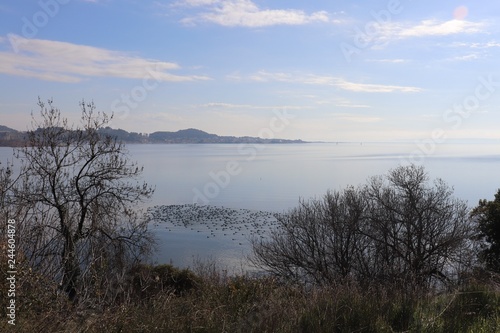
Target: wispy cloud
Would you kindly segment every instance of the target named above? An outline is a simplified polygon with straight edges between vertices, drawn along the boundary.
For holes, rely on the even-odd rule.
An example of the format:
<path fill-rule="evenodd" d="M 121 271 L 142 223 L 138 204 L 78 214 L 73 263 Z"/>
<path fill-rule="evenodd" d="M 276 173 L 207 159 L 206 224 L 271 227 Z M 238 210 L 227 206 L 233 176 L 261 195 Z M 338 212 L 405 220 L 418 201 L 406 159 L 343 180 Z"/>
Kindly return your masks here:
<path fill-rule="evenodd" d="M 374 84 L 356 83 L 347 81 L 342 79 L 338 79 L 335 85 L 340 88 L 346 90 L 358 92 L 370 92 L 383 93 L 398 92 L 413 93 L 422 91 L 422 89 L 417 87 L 407 86 L 384 85 L 378 84 Z"/>
<path fill-rule="evenodd" d="M 494 41 L 491 41 L 482 43 L 478 42 L 455 42 L 450 45 L 453 47 L 467 48 L 482 49 L 495 48 L 500 47 L 500 42 Z"/>
<path fill-rule="evenodd" d="M 218 102 L 211 102 L 199 106 L 214 109 L 261 109 L 266 110 L 279 109 L 298 110 L 309 109 L 312 107 L 304 106 L 279 105 L 268 106 L 264 105 L 237 104 Z"/>
<path fill-rule="evenodd" d="M 200 11 L 192 16 L 186 17 L 180 21 L 191 26 L 201 22 L 207 22 L 229 27 L 233 27 L 237 26 L 244 27 L 261 27 L 277 25 L 302 25 L 314 22 L 329 22 L 329 17 L 327 11 L 319 11 L 309 14 L 301 10 L 293 9 L 262 9 L 250 0 L 184 0 L 174 3 L 174 6 L 201 7 Z"/>
<path fill-rule="evenodd" d="M 42 80 L 75 83 L 91 77 L 108 77 L 138 79 L 143 79 L 150 76 L 158 81 L 173 81 L 178 82 L 182 81 L 205 80 L 209 77 L 189 75 L 174 75 L 169 72 L 181 69 L 179 65 L 174 63 L 141 58 L 132 56 L 126 53 L 99 48 L 63 42 L 37 39 L 29 39 L 12 34 L 5 38 L 0 39 L 0 45 L 6 45 L 8 39 L 13 49 L 0 51 L 0 73 L 36 78 Z"/>
<path fill-rule="evenodd" d="M 378 122 L 382 120 L 382 118 L 374 116 L 360 115 L 351 114 L 345 113 L 339 113 L 334 115 L 335 118 L 346 121 L 360 123 L 371 123 Z"/>
<path fill-rule="evenodd" d="M 434 19 L 424 20 L 416 24 L 412 24 L 397 22 L 392 22 L 380 25 L 378 31 L 378 38 L 384 40 L 404 39 L 418 37 L 441 36 L 446 36 L 458 34 L 472 34 L 485 32 L 488 25 L 486 22 L 474 22 L 465 20 L 455 19 L 445 21 L 441 21 Z"/>
<path fill-rule="evenodd" d="M 346 108 L 372 108 L 369 105 L 356 103 L 344 98 L 336 98 L 330 103 L 337 107 Z"/>
<path fill-rule="evenodd" d="M 465 55 L 452 57 L 452 58 L 446 60 L 453 61 L 471 61 L 479 59 L 483 57 L 479 54 L 475 53 Z"/>
<path fill-rule="evenodd" d="M 397 92 L 412 93 L 423 91 L 422 89 L 417 87 L 375 84 L 359 83 L 351 82 L 339 77 L 329 76 L 323 76 L 308 74 L 310 75 L 296 75 L 288 73 L 281 73 L 279 72 L 273 73 L 265 71 L 259 71 L 259 72 L 249 77 L 253 81 L 267 82 L 272 81 L 298 83 L 316 85 L 321 85 L 334 86 L 340 89 L 349 91 L 360 92 L 383 93 Z"/>
<path fill-rule="evenodd" d="M 443 36 L 465 33 L 466 34 L 479 33 L 484 31 L 485 23 L 479 22 L 472 22 L 470 21 L 453 19 L 448 21 L 442 22 L 435 20 L 425 20 L 416 26 L 410 27 L 396 28 L 395 32 L 396 36 L 403 37 Z"/>

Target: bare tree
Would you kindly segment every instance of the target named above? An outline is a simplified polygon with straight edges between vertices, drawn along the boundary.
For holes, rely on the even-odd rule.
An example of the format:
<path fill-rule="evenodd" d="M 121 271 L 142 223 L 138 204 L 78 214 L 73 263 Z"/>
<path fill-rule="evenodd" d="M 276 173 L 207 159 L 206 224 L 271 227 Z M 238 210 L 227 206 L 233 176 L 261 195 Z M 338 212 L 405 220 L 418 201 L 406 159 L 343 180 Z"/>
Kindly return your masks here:
<path fill-rule="evenodd" d="M 9 205 L 9 193 L 11 189 L 12 185 L 12 180 L 11 178 L 12 172 L 11 166 L 3 167 L 0 161 L 0 211 L 2 218 L 6 218 L 10 217 L 6 214 L 6 210 Z"/>
<path fill-rule="evenodd" d="M 21 177 L 15 189 L 17 204 L 29 208 L 23 233 L 24 252 L 33 267 L 37 270 L 60 280 L 61 287 L 73 300 L 77 294 L 99 289 L 99 284 L 110 283 L 113 277 L 119 277 L 126 265 L 144 253 L 150 244 L 147 231 L 147 221 L 134 212 L 135 204 L 150 197 L 154 191 L 147 184 L 137 182 L 143 170 L 134 163 L 130 162 L 124 145 L 113 138 L 101 135 L 100 131 L 110 120 L 106 114 L 96 111 L 93 103 L 81 102 L 81 124 L 76 127 L 70 126 L 50 100 L 46 104 L 39 100 L 41 122 L 33 121 L 33 129 L 29 132 L 26 146 L 18 150 L 16 156 L 21 162 Z"/>
<path fill-rule="evenodd" d="M 341 192 L 329 192 L 320 200 L 302 201 L 298 207 L 283 215 L 278 218 L 279 228 L 273 231 L 269 239 L 253 239 L 254 262 L 264 267 L 276 275 L 297 281 L 306 281 L 318 284 L 328 284 L 348 277 L 355 274 L 362 250 L 366 245 L 366 237 L 359 233 L 364 203 L 359 191 L 353 188 L 349 188 Z"/>
<path fill-rule="evenodd" d="M 421 287 L 428 287 L 433 280 L 447 280 L 452 272 L 453 264 L 459 265 L 465 250 L 469 247 L 472 234 L 472 227 L 466 202 L 452 197 L 453 189 L 440 179 L 435 180 L 432 186 L 427 185 L 430 179 L 422 166 L 402 166 L 390 171 L 387 176 L 373 177 L 364 188 L 364 194 L 368 203 L 364 233 L 374 241 L 372 257 L 377 259 L 372 275 L 384 280 L 391 280 L 398 283 L 404 282 Z"/>
<path fill-rule="evenodd" d="M 362 283 L 400 284 L 405 283 L 421 288 L 429 288 L 437 281 L 445 281 L 452 277 L 452 273 L 462 263 L 463 255 L 469 248 L 472 229 L 466 203 L 452 197 L 452 189 L 439 179 L 432 186 L 428 186 L 428 177 L 423 167 L 411 165 L 391 170 L 388 175 L 371 178 L 366 185 L 357 189 L 348 188 L 342 192 L 328 192 L 322 199 L 304 202 L 279 219 L 279 228 L 272 233 L 269 239 L 253 240 L 254 261 L 269 271 L 284 278 L 320 284 L 328 284 L 339 280 L 352 279 Z"/>

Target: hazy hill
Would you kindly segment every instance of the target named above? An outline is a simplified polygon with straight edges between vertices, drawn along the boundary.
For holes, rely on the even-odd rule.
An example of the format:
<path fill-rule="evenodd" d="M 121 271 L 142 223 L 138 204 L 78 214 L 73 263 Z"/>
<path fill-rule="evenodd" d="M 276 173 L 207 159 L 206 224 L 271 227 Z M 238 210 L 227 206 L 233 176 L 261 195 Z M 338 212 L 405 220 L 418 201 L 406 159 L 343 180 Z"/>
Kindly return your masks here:
<path fill-rule="evenodd" d="M 0 125 L 0 132 L 17 132 L 17 131 L 13 129 L 6 126 Z"/>
<path fill-rule="evenodd" d="M 175 132 L 163 131 L 159 131 L 148 134 L 144 133 L 130 132 L 120 129 L 114 129 L 107 127 L 100 130 L 101 134 L 108 135 L 126 143 L 152 143 L 175 144 L 183 144 L 187 143 L 191 144 L 214 143 L 305 143 L 301 140 L 266 139 L 255 137 L 246 137 L 220 136 L 212 134 L 193 128 L 181 130 Z M 23 143 L 24 132 L 20 132 L 7 127 L 0 125 L 0 146 L 17 146 Z"/>
<path fill-rule="evenodd" d="M 23 132 L 19 132 L 13 129 L 6 126 L 0 125 L 0 146 L 21 146 L 24 140 Z"/>
<path fill-rule="evenodd" d="M 208 133 L 197 129 L 191 129 L 180 130 L 176 132 L 172 132 L 162 131 L 151 133 L 149 137 L 150 142 L 163 143 L 184 143 L 182 142 L 191 143 L 203 143 L 210 142 L 217 139 L 218 137 L 217 135 Z"/>
<path fill-rule="evenodd" d="M 211 134 L 197 129 L 189 128 L 191 129 L 180 130 L 176 132 L 154 132 L 149 135 L 149 142 L 154 143 L 302 143 L 302 140 L 265 139 L 254 137 L 245 137 L 223 136 L 219 136 L 215 134 Z"/>

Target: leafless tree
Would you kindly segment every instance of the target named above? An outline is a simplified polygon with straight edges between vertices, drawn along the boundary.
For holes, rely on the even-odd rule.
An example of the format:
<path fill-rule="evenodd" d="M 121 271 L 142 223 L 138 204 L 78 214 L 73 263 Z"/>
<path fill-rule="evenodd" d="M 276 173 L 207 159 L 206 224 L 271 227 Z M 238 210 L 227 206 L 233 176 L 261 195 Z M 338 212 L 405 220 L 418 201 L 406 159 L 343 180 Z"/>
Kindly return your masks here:
<path fill-rule="evenodd" d="M 20 178 L 15 187 L 16 204 L 28 208 L 29 212 L 24 221 L 25 226 L 22 235 L 25 254 L 33 268 L 60 281 L 61 287 L 73 300 L 77 294 L 101 293 L 105 284 L 108 291 L 111 284 L 122 275 L 128 264 L 142 255 L 150 245 L 146 220 L 135 212 L 136 204 L 150 197 L 153 192 L 152 188 L 138 180 L 143 170 L 137 164 L 130 162 L 124 145 L 113 138 L 101 135 L 99 130 L 107 125 L 110 119 L 106 114 L 96 111 L 94 104 L 81 102 L 81 124 L 71 127 L 50 99 L 46 104 L 39 99 L 41 121 L 33 120 L 33 128 L 29 131 L 26 146 L 17 151 L 16 156 L 21 162 Z"/>
<path fill-rule="evenodd" d="M 301 201 L 300 206 L 279 217 L 279 228 L 273 231 L 269 239 L 253 239 L 254 255 L 253 260 L 259 265 L 264 267 L 276 275 L 297 281 L 305 281 L 320 284 L 328 284 L 334 281 L 347 278 L 355 273 L 363 249 L 366 245 L 367 238 L 359 233 L 361 220 L 363 216 L 364 206 L 363 198 L 355 188 L 349 188 L 341 192 L 329 192 L 320 200 Z"/>
<path fill-rule="evenodd" d="M 408 283 L 421 287 L 427 287 L 435 280 L 445 280 L 451 278 L 454 265 L 460 265 L 463 255 L 469 246 L 473 231 L 466 202 L 452 197 L 453 189 L 440 179 L 434 181 L 433 186 L 429 186 L 429 177 L 422 166 L 409 165 L 391 170 L 388 175 L 371 178 L 363 190 L 368 204 L 366 211 L 366 223 L 363 233 L 372 239 L 374 252 L 371 256 L 376 258 L 376 264 L 371 274 L 383 280 L 391 280 L 397 283 Z"/>
<path fill-rule="evenodd" d="M 304 202 L 279 219 L 279 226 L 268 239 L 253 240 L 254 262 L 271 272 L 284 278 L 320 284 L 326 284 L 349 279 L 362 283 L 407 284 L 420 288 L 429 288 L 438 281 L 445 282 L 453 277 L 470 245 L 472 230 L 466 203 L 453 197 L 451 188 L 438 178 L 430 187 L 428 177 L 423 167 L 412 165 L 392 169 L 387 176 L 372 177 L 366 185 L 356 189 L 351 187 L 341 192 L 329 192 L 321 199 Z"/>
<path fill-rule="evenodd" d="M 8 194 L 12 185 L 12 182 L 11 177 L 12 171 L 10 167 L 9 166 L 5 167 L 2 166 L 1 161 L 0 164 L 0 211 L 2 214 L 2 218 L 9 217 L 4 214 L 8 206 Z"/>

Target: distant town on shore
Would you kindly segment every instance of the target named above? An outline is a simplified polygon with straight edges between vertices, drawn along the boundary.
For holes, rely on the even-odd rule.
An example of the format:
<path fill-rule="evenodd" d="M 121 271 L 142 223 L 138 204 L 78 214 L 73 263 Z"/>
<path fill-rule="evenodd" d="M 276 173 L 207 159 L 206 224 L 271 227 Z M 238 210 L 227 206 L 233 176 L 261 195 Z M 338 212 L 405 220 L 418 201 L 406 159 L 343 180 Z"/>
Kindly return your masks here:
<path fill-rule="evenodd" d="M 295 140 L 291 140 L 275 138 L 269 139 L 245 136 L 244 137 L 226 136 L 221 136 L 209 133 L 193 128 L 181 130 L 175 132 L 163 131 L 159 131 L 148 134 L 144 133 L 130 132 L 120 129 L 114 129 L 107 127 L 100 130 L 102 134 L 112 136 L 125 143 L 138 144 L 146 144 L 150 143 L 159 144 L 194 144 L 227 143 L 244 143 L 267 144 L 298 143 L 305 143 L 307 142 L 299 139 Z M 21 132 L 6 126 L 0 125 L 0 146 L 6 147 L 21 146 L 25 143 L 26 137 L 26 132 Z"/>

